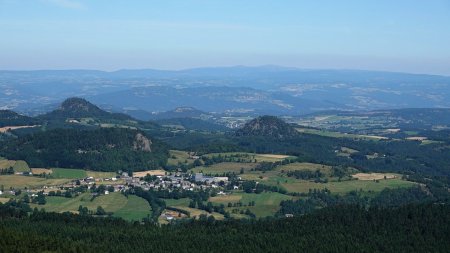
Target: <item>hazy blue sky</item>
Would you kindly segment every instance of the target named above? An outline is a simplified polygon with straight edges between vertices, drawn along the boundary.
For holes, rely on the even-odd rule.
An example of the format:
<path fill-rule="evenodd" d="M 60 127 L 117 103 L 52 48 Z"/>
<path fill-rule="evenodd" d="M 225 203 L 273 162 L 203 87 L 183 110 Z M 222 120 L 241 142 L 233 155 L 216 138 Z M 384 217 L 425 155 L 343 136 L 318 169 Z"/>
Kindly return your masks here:
<path fill-rule="evenodd" d="M 124 68 L 147 68 L 176 69 L 202 66 L 255 65 L 273 64 L 306 68 L 343 68 L 403 71 L 422 73 L 434 73 L 450 75 L 450 0 L 332 0 L 328 1 L 316 0 L 307 1 L 295 0 L 162 0 L 158 1 L 116 0 L 0 0 L 0 69 L 62 69 L 75 68 L 112 70 Z"/>

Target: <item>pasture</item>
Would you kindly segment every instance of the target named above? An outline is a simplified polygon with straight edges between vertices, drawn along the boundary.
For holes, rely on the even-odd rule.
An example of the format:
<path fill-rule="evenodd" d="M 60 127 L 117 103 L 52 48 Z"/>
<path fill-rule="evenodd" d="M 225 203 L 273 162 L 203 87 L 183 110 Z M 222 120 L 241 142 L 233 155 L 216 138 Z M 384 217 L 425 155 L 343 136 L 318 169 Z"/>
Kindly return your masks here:
<path fill-rule="evenodd" d="M 52 168 L 52 171 L 51 178 L 58 179 L 58 178 L 75 179 L 79 179 L 87 177 L 87 174 L 85 170 L 79 169 L 58 168 Z"/>
<path fill-rule="evenodd" d="M 126 205 L 114 212 L 113 216 L 118 217 L 120 217 L 126 220 L 133 221 L 139 221 L 151 215 L 151 208 L 148 202 L 144 199 L 140 197 L 133 195 L 129 195 L 127 199 Z"/>

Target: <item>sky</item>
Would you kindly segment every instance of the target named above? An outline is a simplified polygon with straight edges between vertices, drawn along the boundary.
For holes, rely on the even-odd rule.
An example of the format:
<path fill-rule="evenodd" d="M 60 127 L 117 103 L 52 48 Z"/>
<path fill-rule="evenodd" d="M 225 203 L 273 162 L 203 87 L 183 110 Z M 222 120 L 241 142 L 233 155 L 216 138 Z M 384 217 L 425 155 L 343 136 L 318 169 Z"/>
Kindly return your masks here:
<path fill-rule="evenodd" d="M 311 69 L 354 69 L 381 70 L 450 75 L 450 0 L 271 0 L 88 0 L 0 0 L 0 69 L 17 70 L 46 69 L 91 69 L 108 70 L 144 68 L 171 69 L 182 69 L 196 67 L 246 65 L 253 66 L 270 64 Z"/>

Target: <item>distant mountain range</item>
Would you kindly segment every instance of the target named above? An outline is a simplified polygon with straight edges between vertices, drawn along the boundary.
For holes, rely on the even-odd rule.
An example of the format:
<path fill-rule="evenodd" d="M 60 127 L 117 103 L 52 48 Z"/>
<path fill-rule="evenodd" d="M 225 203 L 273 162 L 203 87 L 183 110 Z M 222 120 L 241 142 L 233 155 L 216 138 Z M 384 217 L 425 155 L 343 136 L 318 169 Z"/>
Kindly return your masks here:
<path fill-rule="evenodd" d="M 0 109 L 12 109 L 31 115 L 41 114 L 57 108 L 60 102 L 69 97 L 83 97 L 110 111 L 125 112 L 140 118 L 164 117 L 164 112 L 169 112 L 179 107 L 184 108 L 193 107 L 200 111 L 234 115 L 238 114 L 255 115 L 300 115 L 325 110 L 369 110 L 420 107 L 435 108 L 450 107 L 450 77 L 443 76 L 371 71 L 349 70 L 308 70 L 275 66 L 248 67 L 238 66 L 237 67 L 201 68 L 176 71 L 156 70 L 122 70 L 111 72 L 88 70 L 0 71 Z"/>

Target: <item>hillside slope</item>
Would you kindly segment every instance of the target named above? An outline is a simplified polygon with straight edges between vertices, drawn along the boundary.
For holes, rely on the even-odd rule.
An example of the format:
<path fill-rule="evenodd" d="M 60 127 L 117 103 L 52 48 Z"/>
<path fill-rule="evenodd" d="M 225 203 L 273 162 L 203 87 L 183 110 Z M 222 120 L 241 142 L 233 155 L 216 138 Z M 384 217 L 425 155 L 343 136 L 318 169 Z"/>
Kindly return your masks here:
<path fill-rule="evenodd" d="M 16 139 L 8 141 L 0 149 L 0 155 L 12 160 L 24 160 L 32 167 L 55 167 L 78 168 L 100 171 L 107 171 L 128 170 L 138 171 L 158 168 L 165 165 L 168 157 L 168 150 L 166 146 L 157 140 L 151 139 L 141 132 L 136 130 L 113 128 L 102 128 L 94 130 L 59 129 L 22 136 Z"/>

